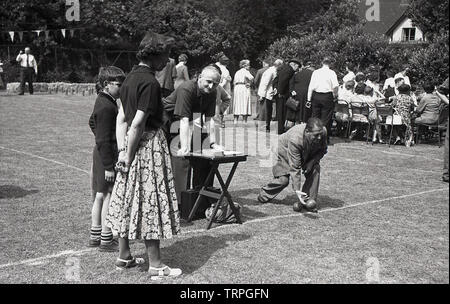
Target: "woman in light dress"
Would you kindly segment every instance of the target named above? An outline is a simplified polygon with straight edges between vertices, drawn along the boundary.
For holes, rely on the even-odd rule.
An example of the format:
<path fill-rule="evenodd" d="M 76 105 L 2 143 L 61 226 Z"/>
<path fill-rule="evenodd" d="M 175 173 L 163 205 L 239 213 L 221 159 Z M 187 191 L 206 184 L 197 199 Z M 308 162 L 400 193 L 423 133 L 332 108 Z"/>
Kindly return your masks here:
<path fill-rule="evenodd" d="M 174 83 L 174 89 L 178 89 L 176 88 L 182 83 L 189 80 L 189 78 L 188 69 L 186 65 L 187 63 L 187 55 L 183 54 L 181 54 L 178 58 L 179 63 L 176 65 L 177 75 L 177 76 Z"/>
<path fill-rule="evenodd" d="M 244 123 L 247 123 L 247 119 L 251 114 L 251 91 L 250 86 L 254 78 L 252 74 L 249 71 L 250 65 L 250 61 L 245 59 L 245 60 L 240 61 L 240 70 L 237 71 L 234 77 L 234 93 L 233 100 L 234 122 L 235 126 L 238 121 L 240 114 L 243 118 Z"/>

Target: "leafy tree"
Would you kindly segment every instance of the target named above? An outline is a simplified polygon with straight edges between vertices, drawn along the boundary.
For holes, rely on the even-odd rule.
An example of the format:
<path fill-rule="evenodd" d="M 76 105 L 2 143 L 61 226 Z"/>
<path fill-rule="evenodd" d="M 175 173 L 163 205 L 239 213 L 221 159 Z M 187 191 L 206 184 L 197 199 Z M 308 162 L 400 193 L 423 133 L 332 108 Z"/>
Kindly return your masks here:
<path fill-rule="evenodd" d="M 429 39 L 433 39 L 434 35 L 444 32 L 444 33 L 449 31 L 449 0 L 411 0 L 410 5 L 407 11 L 408 17 L 412 19 L 413 23 L 420 28 Z"/>

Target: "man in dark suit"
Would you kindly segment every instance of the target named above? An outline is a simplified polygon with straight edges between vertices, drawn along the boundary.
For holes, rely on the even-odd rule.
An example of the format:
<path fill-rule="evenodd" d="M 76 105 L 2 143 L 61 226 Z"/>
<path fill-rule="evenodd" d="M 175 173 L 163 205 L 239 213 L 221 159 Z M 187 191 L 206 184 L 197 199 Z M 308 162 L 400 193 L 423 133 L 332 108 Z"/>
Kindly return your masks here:
<path fill-rule="evenodd" d="M 285 130 L 284 128 L 285 124 L 286 116 L 286 102 L 290 94 L 289 89 L 290 80 L 301 65 L 300 61 L 296 59 L 291 59 L 288 64 L 284 64 L 278 68 L 277 72 L 277 76 L 274 81 L 274 85 L 273 85 L 276 90 L 276 103 L 277 101 L 276 109 L 278 125 L 278 134 L 283 134 Z"/>
<path fill-rule="evenodd" d="M 316 201 L 318 193 L 320 177 L 320 161 L 327 152 L 327 131 L 323 124 L 319 118 L 310 118 L 306 124 L 302 123 L 291 128 L 284 134 L 279 137 L 278 142 L 278 152 L 276 156 L 276 162 L 273 168 L 273 173 L 274 179 L 261 189 L 257 200 L 261 203 L 267 203 L 278 195 L 282 190 L 288 186 L 290 177 L 292 180 L 292 186 L 294 191 L 299 191 L 301 187 L 301 177 L 302 173 L 305 175 L 306 179 L 301 190 L 309 197 L 309 201 Z"/>
<path fill-rule="evenodd" d="M 308 89 L 310 82 L 312 74 L 314 70 L 311 65 L 311 61 L 307 61 L 301 69 L 292 77 L 290 85 L 290 90 L 292 94 L 296 100 L 300 101 L 298 110 L 293 117 L 286 117 L 292 121 L 298 123 L 302 122 L 306 123 L 312 115 L 311 103 L 308 103 L 307 100 Z"/>

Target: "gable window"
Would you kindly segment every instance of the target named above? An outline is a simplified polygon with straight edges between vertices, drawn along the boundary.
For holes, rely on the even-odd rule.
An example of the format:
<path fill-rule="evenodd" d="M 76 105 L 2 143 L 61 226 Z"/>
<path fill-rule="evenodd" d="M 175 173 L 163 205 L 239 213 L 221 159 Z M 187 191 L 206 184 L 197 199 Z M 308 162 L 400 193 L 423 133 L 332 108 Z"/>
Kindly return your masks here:
<path fill-rule="evenodd" d="M 411 41 L 415 40 L 415 36 L 416 30 L 415 28 L 403 28 L 402 31 L 402 40 L 405 41 Z"/>

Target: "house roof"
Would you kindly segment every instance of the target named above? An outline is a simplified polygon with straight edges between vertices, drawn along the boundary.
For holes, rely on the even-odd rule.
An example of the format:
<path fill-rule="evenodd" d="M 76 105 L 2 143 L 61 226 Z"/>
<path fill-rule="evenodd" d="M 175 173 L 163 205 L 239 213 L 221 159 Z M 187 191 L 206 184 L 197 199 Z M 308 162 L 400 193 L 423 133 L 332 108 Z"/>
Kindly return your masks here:
<path fill-rule="evenodd" d="M 401 0 L 379 0 L 380 10 L 380 21 L 367 21 L 365 25 L 365 30 L 370 33 L 374 33 L 387 34 L 391 28 L 398 24 L 399 22 L 403 21 L 406 16 L 405 14 L 409 4 L 409 1 Z M 360 1 L 360 12 L 361 16 L 365 19 L 367 9 L 371 7 L 366 5 L 366 1 Z"/>

